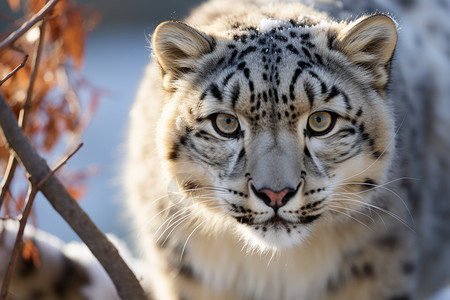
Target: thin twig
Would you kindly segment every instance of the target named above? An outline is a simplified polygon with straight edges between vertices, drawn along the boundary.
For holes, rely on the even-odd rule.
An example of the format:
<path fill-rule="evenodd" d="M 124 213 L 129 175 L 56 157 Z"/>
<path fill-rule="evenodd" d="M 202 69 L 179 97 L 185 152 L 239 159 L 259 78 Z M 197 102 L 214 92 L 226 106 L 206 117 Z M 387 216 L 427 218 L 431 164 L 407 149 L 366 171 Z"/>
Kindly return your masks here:
<path fill-rule="evenodd" d="M 0 81 L 0 86 L 10 78 L 19 70 L 23 67 L 24 67 L 27 61 L 29 55 L 25 54 L 24 58 L 21 64 L 20 64 L 13 70 L 9 73 L 2 79 Z"/>
<path fill-rule="evenodd" d="M 9 294 L 8 290 L 10 282 L 20 250 L 20 246 L 22 245 L 22 239 L 26 223 L 29 215 L 36 195 L 38 191 L 37 187 L 30 181 L 30 185 L 28 191 L 26 199 L 26 205 L 24 210 L 22 216 L 19 221 L 19 228 L 14 245 L 5 275 L 3 281 L 0 296 L 0 300 L 6 300 Z"/>
<path fill-rule="evenodd" d="M 26 97 L 25 102 L 19 114 L 18 123 L 21 128 L 25 130 L 25 124 L 31 102 L 32 95 L 35 82 L 39 68 L 41 57 L 44 42 L 45 32 L 46 20 L 45 15 L 41 23 L 39 32 L 40 30 L 39 38 L 35 54 L 31 72 L 29 84 Z"/>
<path fill-rule="evenodd" d="M 50 0 L 43 8 L 28 21 L 23 24 L 20 28 L 13 32 L 4 40 L 0 43 L 0 51 L 9 46 L 13 45 L 14 42 L 24 34 L 33 26 L 38 22 L 43 19 L 50 10 L 57 4 L 59 0 Z"/>
<path fill-rule="evenodd" d="M 62 216 L 75 232 L 85 243 L 107 272 L 114 284 L 120 297 L 123 299 L 143 300 L 147 299 L 143 290 L 133 273 L 123 260 L 114 246 L 98 228 L 84 211 L 80 208 L 78 204 L 55 176 L 51 176 L 41 187 L 41 191 L 58 213 Z M 17 121 L 12 111 L 0 93 L 0 127 L 10 148 L 15 152 L 15 156 L 30 176 L 30 180 L 36 184 L 46 177 L 51 171 L 46 162 L 37 153 L 18 126 Z"/>
<path fill-rule="evenodd" d="M 78 152 L 80 148 L 85 144 L 81 143 L 73 150 L 73 151 L 63 158 L 61 162 L 54 168 L 52 172 L 51 172 L 38 183 L 37 184 L 36 186 L 38 190 L 39 190 L 44 183 L 59 170 L 62 166 L 66 164 L 69 159 Z"/>
<path fill-rule="evenodd" d="M 15 158 L 13 153 L 11 152 L 6 169 L 4 178 L 1 183 L 0 190 L 0 209 L 3 205 L 3 203 L 5 198 L 11 182 L 14 176 L 17 165 L 17 161 Z"/>

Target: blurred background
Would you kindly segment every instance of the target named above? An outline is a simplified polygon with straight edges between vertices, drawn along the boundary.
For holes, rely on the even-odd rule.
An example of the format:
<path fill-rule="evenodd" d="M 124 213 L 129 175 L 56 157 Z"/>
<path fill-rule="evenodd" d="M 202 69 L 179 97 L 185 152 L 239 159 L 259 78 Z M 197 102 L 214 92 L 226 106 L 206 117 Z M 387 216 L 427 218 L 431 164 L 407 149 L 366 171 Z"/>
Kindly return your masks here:
<path fill-rule="evenodd" d="M 102 90 L 101 99 L 93 117 L 82 137 L 85 146 L 67 163 L 69 169 L 79 170 L 84 169 L 96 169 L 94 173 L 87 181 L 87 187 L 80 204 L 101 230 L 106 233 L 113 233 L 126 241 L 132 241 L 132 234 L 126 218 L 123 213 L 123 195 L 120 183 L 121 170 L 124 153 L 124 145 L 127 128 L 128 114 L 145 67 L 150 58 L 149 37 L 159 22 L 170 19 L 183 19 L 200 1 L 187 0 L 181 1 L 168 0 L 164 1 L 130 0 L 126 1 L 118 0 L 84 0 L 78 2 L 99 13 L 101 18 L 100 22 L 87 38 L 82 76 L 95 86 Z M 40 228 L 53 234 L 65 241 L 80 240 L 61 217 L 56 213 L 44 197 L 39 194 L 34 203 L 37 224 Z M 0 0 L 0 15 L 14 16 L 5 0 Z M 11 25 L 0 17 L 0 32 Z"/>

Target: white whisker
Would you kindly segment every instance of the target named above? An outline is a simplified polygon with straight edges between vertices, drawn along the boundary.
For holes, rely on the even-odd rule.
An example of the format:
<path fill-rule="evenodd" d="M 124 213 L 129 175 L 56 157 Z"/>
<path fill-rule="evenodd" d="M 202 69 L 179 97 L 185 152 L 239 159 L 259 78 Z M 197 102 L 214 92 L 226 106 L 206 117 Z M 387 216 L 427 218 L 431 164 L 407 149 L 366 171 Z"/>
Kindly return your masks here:
<path fill-rule="evenodd" d="M 370 230 L 370 231 L 374 232 L 375 231 L 366 224 L 354 217 L 348 214 L 338 210 L 331 208 L 328 207 L 327 209 L 331 211 L 333 211 L 344 215 L 350 218 L 359 223 Z"/>
<path fill-rule="evenodd" d="M 194 228 L 187 238 L 183 246 L 180 256 L 180 263 L 182 260 L 182 258 L 186 247 L 188 242 L 191 237 L 200 226 L 204 224 L 207 220 L 206 218 L 204 221 L 203 221 Z"/>

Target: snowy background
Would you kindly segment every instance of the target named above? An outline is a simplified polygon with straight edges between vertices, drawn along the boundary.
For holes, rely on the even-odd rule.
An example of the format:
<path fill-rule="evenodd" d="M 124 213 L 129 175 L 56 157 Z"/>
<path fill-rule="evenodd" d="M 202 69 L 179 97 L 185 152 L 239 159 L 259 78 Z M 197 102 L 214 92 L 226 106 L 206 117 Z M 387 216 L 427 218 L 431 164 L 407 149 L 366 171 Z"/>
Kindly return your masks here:
<path fill-rule="evenodd" d="M 148 63 L 150 54 L 148 37 L 160 22 L 169 19 L 182 19 L 198 1 L 163 1 L 131 0 L 127 1 L 113 0 L 98 0 L 94 1 L 79 1 L 87 3 L 102 14 L 102 22 L 87 38 L 83 76 L 96 86 L 106 90 L 106 94 L 102 97 L 101 103 L 83 137 L 84 147 L 68 162 L 68 167 L 76 170 L 93 166 L 99 167 L 100 173 L 89 179 L 87 192 L 81 203 L 83 208 L 103 232 L 112 233 L 129 242 L 132 238 L 131 230 L 123 213 L 123 195 L 119 181 L 122 157 L 124 156 L 123 147 L 127 130 L 128 114 L 145 67 Z M 66 241 L 80 240 L 72 230 L 43 197 L 38 197 L 35 204 L 38 227 Z"/>

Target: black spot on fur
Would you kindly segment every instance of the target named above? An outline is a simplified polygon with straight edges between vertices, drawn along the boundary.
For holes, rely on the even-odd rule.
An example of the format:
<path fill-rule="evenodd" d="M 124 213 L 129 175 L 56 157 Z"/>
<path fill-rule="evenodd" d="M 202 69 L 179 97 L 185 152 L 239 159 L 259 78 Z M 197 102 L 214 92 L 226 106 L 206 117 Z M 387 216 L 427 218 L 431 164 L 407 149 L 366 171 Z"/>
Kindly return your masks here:
<path fill-rule="evenodd" d="M 366 178 L 364 182 L 364 185 L 361 185 L 361 189 L 364 190 L 372 189 L 377 186 L 377 184 L 374 180 L 370 178 Z"/>
<path fill-rule="evenodd" d="M 378 151 L 374 151 L 372 154 L 372 157 L 375 159 L 379 159 L 381 158 L 383 153 Z"/>
<path fill-rule="evenodd" d="M 249 79 L 250 74 L 250 70 L 247 68 L 246 67 L 243 71 L 246 78 Z"/>
<path fill-rule="evenodd" d="M 288 44 L 286 47 L 286 49 L 297 55 L 299 55 L 299 51 L 291 44 Z"/>
<path fill-rule="evenodd" d="M 317 219 L 322 215 L 320 214 L 316 214 L 318 215 L 301 216 L 299 219 L 302 224 L 309 224 L 316 220 Z"/>
<path fill-rule="evenodd" d="M 242 59 L 247 55 L 252 52 L 256 51 L 258 49 L 254 46 L 250 46 L 248 47 L 244 50 L 241 53 L 238 58 L 238 59 Z"/>
<path fill-rule="evenodd" d="M 310 63 L 302 61 L 298 61 L 297 63 L 299 67 L 303 69 L 307 68 L 311 68 L 313 66 Z"/>
<path fill-rule="evenodd" d="M 187 142 L 187 137 L 183 135 L 183 136 L 180 137 L 180 144 L 181 144 L 185 146 L 186 146 Z"/>
<path fill-rule="evenodd" d="M 277 34 L 278 35 L 274 35 L 273 38 L 280 41 L 285 42 L 289 41 L 288 40 L 285 36 Z"/>
<path fill-rule="evenodd" d="M 179 157 L 179 151 L 180 145 L 177 143 L 176 143 L 172 146 L 172 150 L 171 150 L 168 155 L 168 159 L 174 161 L 172 160 L 177 160 Z"/>
<path fill-rule="evenodd" d="M 268 97 L 266 92 L 264 91 L 262 95 L 263 95 L 263 99 L 265 103 L 266 102 L 268 101 Z"/>
<path fill-rule="evenodd" d="M 252 93 L 254 90 L 254 85 L 252 81 L 249 81 L 249 88 Z"/>
<path fill-rule="evenodd" d="M 300 35 L 301 39 L 306 40 L 310 39 L 310 34 L 309 33 L 305 33 Z"/>
<path fill-rule="evenodd" d="M 356 114 L 357 117 L 360 117 L 362 115 L 363 111 L 362 112 L 362 108 L 363 107 L 359 108 L 358 112 Z"/>

